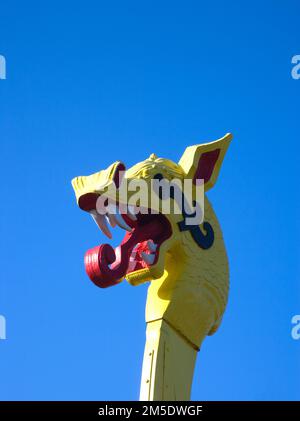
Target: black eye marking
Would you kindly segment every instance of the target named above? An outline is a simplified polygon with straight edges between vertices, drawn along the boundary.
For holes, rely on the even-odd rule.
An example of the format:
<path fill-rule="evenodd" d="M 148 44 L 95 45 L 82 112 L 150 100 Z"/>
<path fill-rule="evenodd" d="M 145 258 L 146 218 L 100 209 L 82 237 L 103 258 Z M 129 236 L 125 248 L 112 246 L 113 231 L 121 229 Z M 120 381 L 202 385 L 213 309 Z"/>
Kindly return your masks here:
<path fill-rule="evenodd" d="M 154 175 L 153 179 L 162 180 L 164 178 L 162 174 L 160 173 L 158 173 Z"/>
<path fill-rule="evenodd" d="M 154 186 L 157 187 L 158 187 L 158 192 L 156 189 L 155 191 L 158 196 L 160 200 L 166 199 L 164 192 L 164 187 L 163 189 L 164 181 L 164 180 L 166 181 L 161 173 L 158 173 L 153 176 L 154 181 L 155 180 L 158 180 L 159 182 L 163 181 L 159 186 Z M 174 194 L 172 186 L 171 185 L 170 192 L 170 197 L 173 198 Z M 166 193 L 166 188 L 165 191 Z"/>

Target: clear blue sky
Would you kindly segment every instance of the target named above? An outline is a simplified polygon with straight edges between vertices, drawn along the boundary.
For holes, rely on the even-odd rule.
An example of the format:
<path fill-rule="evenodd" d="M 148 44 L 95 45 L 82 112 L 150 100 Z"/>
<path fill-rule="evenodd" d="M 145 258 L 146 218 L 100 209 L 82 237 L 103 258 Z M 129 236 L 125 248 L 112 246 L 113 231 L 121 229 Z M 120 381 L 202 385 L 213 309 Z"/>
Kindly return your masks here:
<path fill-rule="evenodd" d="M 299 266 L 299 114 L 300 80 L 291 79 L 291 56 L 300 54 L 298 1 L 166 1 L 4 2 L 0 10 L 0 52 L 7 60 L 7 80 L 0 80 L 0 165 L 1 187 L 0 251 L 1 255 L 0 312 L 7 319 L 7 341 L 0 341 L 0 399 L 56 399 L 87 400 L 138 399 L 145 330 L 144 313 L 146 286 L 134 288 L 125 283 L 106 290 L 95 288 L 84 272 L 83 257 L 85 250 L 104 241 L 103 237 L 89 217 L 77 208 L 70 182 L 73 176 L 95 172 L 120 158 L 129 166 L 153 153 L 178 161 L 186 146 L 217 138 L 229 131 L 235 134 L 217 184 L 209 194 L 222 225 L 231 266 L 231 294 L 224 321 L 218 333 L 205 341 L 197 362 L 192 397 L 199 400 L 230 399 L 300 399 L 300 342 L 291 338 L 291 317 L 300 313 Z M 123 233 L 115 235 L 114 244 L 119 242 Z"/>

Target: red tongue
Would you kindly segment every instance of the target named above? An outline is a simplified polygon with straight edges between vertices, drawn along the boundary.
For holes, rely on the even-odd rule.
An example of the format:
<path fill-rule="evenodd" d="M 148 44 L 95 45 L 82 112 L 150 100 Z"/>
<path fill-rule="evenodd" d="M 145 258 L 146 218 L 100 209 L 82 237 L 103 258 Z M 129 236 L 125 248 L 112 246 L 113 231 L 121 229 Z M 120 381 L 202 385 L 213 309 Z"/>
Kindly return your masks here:
<path fill-rule="evenodd" d="M 86 252 L 84 261 L 87 274 L 92 281 L 99 287 L 104 288 L 118 284 L 125 276 L 128 268 L 130 255 L 135 245 L 151 238 L 160 233 L 163 229 L 161 221 L 157 218 L 154 218 L 145 225 L 135 228 L 132 233 L 126 233 L 126 234 L 119 248 L 120 256 L 120 261 L 116 264 L 116 254 L 114 249 L 108 244 L 101 245 L 89 250 Z"/>

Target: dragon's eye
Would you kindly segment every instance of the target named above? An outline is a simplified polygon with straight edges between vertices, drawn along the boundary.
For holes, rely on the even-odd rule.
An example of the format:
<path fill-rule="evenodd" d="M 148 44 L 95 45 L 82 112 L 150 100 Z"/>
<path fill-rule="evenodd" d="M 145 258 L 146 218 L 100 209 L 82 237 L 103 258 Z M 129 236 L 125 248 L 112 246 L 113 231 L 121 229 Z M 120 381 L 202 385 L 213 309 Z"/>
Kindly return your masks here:
<path fill-rule="evenodd" d="M 156 173 L 158 174 L 154 175 L 153 179 L 162 180 L 164 178 L 162 174 L 160 173 Z"/>
<path fill-rule="evenodd" d="M 156 193 L 161 200 L 163 199 L 166 193 L 167 192 L 163 189 L 163 185 L 165 185 L 165 183 L 164 182 L 157 185 L 156 184 L 154 189 Z M 166 181 L 161 173 L 158 173 L 153 176 L 154 181 L 155 180 L 158 180 L 159 182 L 163 180 Z"/>

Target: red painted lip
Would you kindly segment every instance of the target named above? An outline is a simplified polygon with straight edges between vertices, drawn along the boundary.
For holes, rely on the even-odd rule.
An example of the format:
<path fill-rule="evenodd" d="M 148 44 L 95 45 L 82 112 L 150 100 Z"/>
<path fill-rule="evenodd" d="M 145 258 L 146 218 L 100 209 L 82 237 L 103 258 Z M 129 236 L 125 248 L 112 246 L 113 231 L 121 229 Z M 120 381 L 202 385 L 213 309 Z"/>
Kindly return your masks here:
<path fill-rule="evenodd" d="M 161 214 L 137 214 L 137 220 L 133 222 L 127 215 L 122 215 L 126 223 L 132 228 L 132 232 L 126 232 L 124 238 L 119 246 L 114 249 L 108 244 L 103 244 L 95 247 L 87 251 L 84 259 L 85 267 L 87 274 L 93 283 L 102 288 L 118 284 L 127 274 L 150 266 L 142 259 L 141 252 L 150 253 L 147 244 L 147 240 L 152 240 L 157 246 L 155 253 L 155 258 L 153 264 L 157 263 L 160 245 L 171 235 L 172 231 L 171 226 L 167 218 Z"/>

